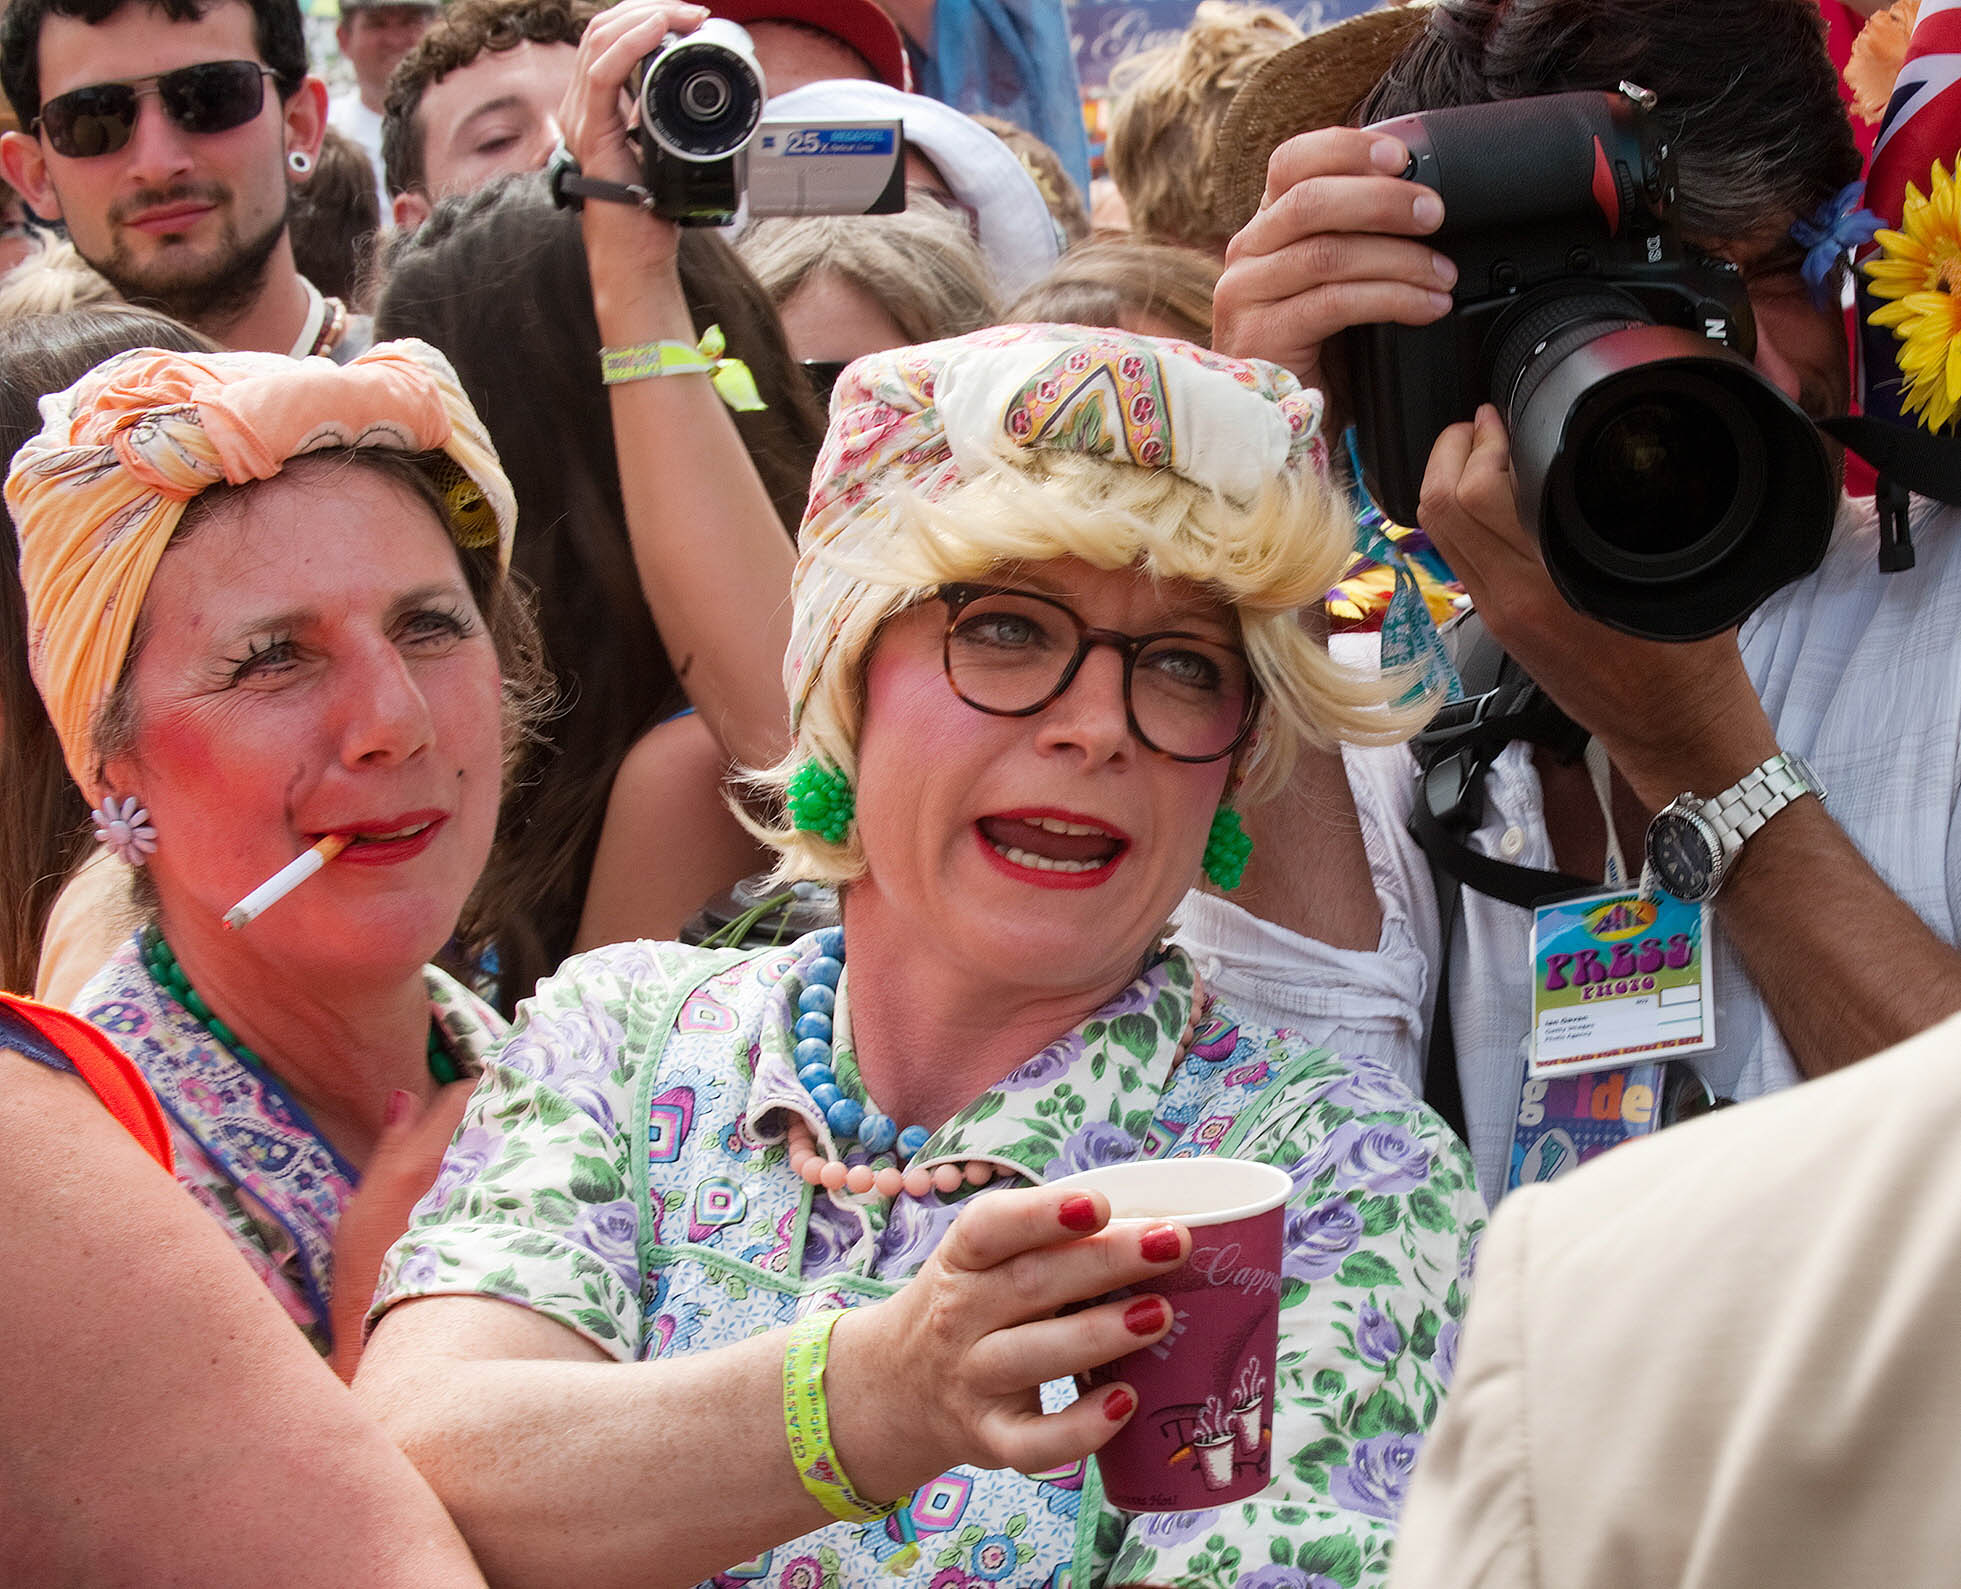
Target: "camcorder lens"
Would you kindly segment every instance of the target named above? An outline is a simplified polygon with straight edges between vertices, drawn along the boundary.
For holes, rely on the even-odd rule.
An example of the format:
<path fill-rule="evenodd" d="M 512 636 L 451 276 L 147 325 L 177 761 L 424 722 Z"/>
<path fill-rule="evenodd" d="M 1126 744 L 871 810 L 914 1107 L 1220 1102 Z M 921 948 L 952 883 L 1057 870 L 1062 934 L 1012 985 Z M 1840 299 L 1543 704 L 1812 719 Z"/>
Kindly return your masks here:
<path fill-rule="evenodd" d="M 745 148 L 761 116 L 764 86 L 751 65 L 739 54 L 718 44 L 685 39 L 651 58 L 640 93 L 644 125 L 659 145 L 688 161 L 720 160 Z"/>
<path fill-rule="evenodd" d="M 1576 496 L 1587 524 L 1603 542 L 1634 557 L 1675 554 L 1690 549 L 1717 532 L 1736 510 L 1741 471 L 1737 451 L 1724 417 L 1693 396 L 1681 395 L 1666 403 L 1652 398 L 1635 401 L 1609 418 L 1584 442 L 1575 471 Z"/>
<path fill-rule="evenodd" d="M 725 76 L 715 70 L 702 70 L 687 79 L 682 86 L 678 98 L 681 108 L 696 120 L 711 121 L 726 109 L 732 96 L 730 86 Z"/>

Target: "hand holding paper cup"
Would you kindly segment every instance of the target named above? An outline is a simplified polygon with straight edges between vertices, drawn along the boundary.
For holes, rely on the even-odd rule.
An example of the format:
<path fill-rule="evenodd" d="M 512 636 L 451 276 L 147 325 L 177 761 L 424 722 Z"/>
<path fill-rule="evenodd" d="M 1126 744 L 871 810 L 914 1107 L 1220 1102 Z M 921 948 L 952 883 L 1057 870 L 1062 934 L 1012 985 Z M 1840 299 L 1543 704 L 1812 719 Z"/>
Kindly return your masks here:
<path fill-rule="evenodd" d="M 1186 1264 L 1149 1282 L 1148 1290 L 1165 1298 L 1175 1313 L 1170 1333 L 1154 1345 L 1126 1355 L 1089 1376 L 1096 1383 L 1125 1380 L 1137 1394 L 1137 1412 L 1096 1457 L 1110 1504 L 1129 1511 L 1191 1510 L 1245 1498 L 1266 1487 L 1270 1466 L 1284 1205 L 1293 1188 L 1288 1174 L 1272 1166 L 1241 1160 L 1203 1156 L 1108 1166 L 1051 1183 L 1096 1189 L 1109 1200 L 1112 1226 L 1173 1220 L 1189 1228 L 1193 1243 Z"/>

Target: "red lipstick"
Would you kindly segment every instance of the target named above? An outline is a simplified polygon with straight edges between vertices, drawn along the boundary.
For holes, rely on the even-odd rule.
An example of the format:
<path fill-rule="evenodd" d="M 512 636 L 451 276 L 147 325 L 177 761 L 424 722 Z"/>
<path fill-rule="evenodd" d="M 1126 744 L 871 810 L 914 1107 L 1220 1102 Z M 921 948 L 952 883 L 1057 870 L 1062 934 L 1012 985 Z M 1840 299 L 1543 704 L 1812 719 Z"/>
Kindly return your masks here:
<path fill-rule="evenodd" d="M 395 817 L 337 825 L 327 831 L 346 837 L 350 841 L 338 857 L 337 864 L 386 866 L 409 860 L 426 850 L 447 822 L 448 814 L 437 809 L 404 813 Z"/>
<path fill-rule="evenodd" d="M 1020 882 L 1051 889 L 1081 889 L 1097 887 L 1112 876 L 1132 845 L 1129 836 L 1111 823 L 1095 817 L 1058 808 L 1021 808 L 982 817 L 974 823 L 974 832 L 986 858 L 998 870 Z"/>

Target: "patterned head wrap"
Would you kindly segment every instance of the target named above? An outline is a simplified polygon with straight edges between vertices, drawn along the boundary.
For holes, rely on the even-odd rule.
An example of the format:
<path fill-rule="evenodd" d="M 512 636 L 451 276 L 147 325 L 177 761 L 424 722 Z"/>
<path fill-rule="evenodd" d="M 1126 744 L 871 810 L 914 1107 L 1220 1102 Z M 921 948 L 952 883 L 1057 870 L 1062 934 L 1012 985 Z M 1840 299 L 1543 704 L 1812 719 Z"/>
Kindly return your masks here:
<path fill-rule="evenodd" d="M 870 588 L 862 571 L 877 564 L 879 545 L 893 534 L 888 500 L 901 491 L 932 502 L 969 479 L 998 468 L 1028 468 L 1042 451 L 1080 454 L 1151 470 L 1166 469 L 1231 501 L 1249 501 L 1284 474 L 1327 469 L 1320 396 L 1274 364 L 1230 359 L 1184 342 L 1074 326 L 1036 325 L 989 328 L 964 337 L 867 356 L 847 368 L 834 391 L 830 428 L 815 468 L 793 585 L 793 628 L 784 671 L 793 732 L 839 633 Z"/>
<path fill-rule="evenodd" d="M 445 499 L 450 533 L 466 550 L 496 545 L 500 567 L 507 567 L 515 527 L 516 503 L 487 434 L 443 355 L 422 342 L 407 340 L 378 345 L 347 364 L 261 353 L 196 354 L 140 349 L 109 359 L 66 391 L 42 399 L 43 430 L 16 453 L 4 495 L 18 530 L 31 670 L 77 783 L 88 791 L 96 774 L 89 724 L 120 678 L 152 577 L 190 500 L 212 485 L 271 479 L 292 458 L 324 448 L 366 447 L 448 455 L 434 482 Z"/>

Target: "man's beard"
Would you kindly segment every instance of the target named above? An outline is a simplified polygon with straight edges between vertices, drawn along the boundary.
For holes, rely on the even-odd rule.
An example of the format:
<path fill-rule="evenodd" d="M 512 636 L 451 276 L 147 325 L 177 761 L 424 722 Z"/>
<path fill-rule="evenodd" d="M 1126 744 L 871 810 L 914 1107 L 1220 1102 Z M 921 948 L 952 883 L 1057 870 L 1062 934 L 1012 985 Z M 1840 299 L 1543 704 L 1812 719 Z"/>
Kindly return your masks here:
<path fill-rule="evenodd" d="M 118 238 L 106 258 L 87 261 L 132 305 L 157 309 L 182 323 L 199 329 L 226 328 L 244 315 L 263 291 L 270 259 L 287 227 L 286 204 L 258 237 L 241 240 L 229 213 L 223 223 L 218 258 L 193 260 L 174 270 L 169 266 L 167 246 L 146 264 L 138 264 L 119 232 L 122 216 L 186 199 L 221 204 L 230 199 L 230 192 L 219 184 L 194 184 L 168 190 L 144 190 L 118 203 L 110 214 L 112 235 Z"/>

